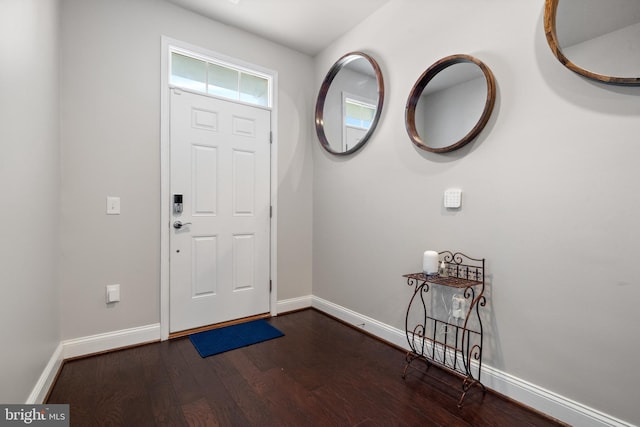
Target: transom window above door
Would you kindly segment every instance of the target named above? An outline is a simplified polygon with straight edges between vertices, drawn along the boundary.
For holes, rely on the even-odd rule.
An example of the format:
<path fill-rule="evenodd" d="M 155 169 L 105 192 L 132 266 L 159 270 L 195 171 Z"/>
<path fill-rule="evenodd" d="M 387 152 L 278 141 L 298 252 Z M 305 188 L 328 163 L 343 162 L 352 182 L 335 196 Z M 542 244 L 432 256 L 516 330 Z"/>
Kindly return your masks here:
<path fill-rule="evenodd" d="M 172 50 L 170 58 L 170 85 L 197 92 L 204 93 L 227 99 L 235 100 L 254 105 L 272 108 L 271 83 L 271 76 L 265 75 L 222 62 L 198 56 L 185 51 Z"/>

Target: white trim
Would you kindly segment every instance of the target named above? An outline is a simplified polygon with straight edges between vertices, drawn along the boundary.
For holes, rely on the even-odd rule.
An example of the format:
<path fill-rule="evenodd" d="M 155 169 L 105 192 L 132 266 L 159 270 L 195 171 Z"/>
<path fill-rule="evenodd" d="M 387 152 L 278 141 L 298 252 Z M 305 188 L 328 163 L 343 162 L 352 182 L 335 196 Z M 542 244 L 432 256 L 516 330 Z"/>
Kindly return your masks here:
<path fill-rule="evenodd" d="M 521 403 L 569 424 L 584 427 L 635 427 L 629 423 L 577 402 L 489 366 L 482 364 L 482 381 L 485 386 Z M 57 347 L 28 398 L 26 404 L 35 404 L 43 401 L 57 374 L 64 359 L 87 355 L 160 340 L 161 336 L 160 323 L 63 341 Z M 283 312 L 312 307 L 352 325 L 401 348 L 408 350 L 408 345 L 404 331 L 398 329 L 356 312 L 318 297 L 310 295 L 277 302 L 278 310 Z"/>
<path fill-rule="evenodd" d="M 74 339 L 62 341 L 57 346 L 29 396 L 24 404 L 38 404 L 43 403 L 65 359 L 93 354 L 116 349 L 160 340 L 160 324 L 155 324 L 133 328 Z"/>
<path fill-rule="evenodd" d="M 59 343 L 48 362 L 28 398 L 25 404 L 38 404 L 43 403 L 52 385 L 55 380 L 63 361 L 63 347 L 62 343 Z"/>
<path fill-rule="evenodd" d="M 482 373 L 483 383 L 489 388 L 569 424 L 584 427 L 599 427 L 603 426 L 632 427 L 634 425 L 609 415 L 526 381 L 496 369 L 489 366 L 483 366 Z"/>
<path fill-rule="evenodd" d="M 481 378 L 485 386 L 512 399 L 550 416 L 569 424 L 584 427 L 601 427 L 605 426 L 618 427 L 635 427 L 631 424 L 619 419 L 555 393 L 489 366 L 483 363 Z M 363 330 L 383 340 L 409 351 L 407 339 L 404 331 L 390 326 L 371 318 L 318 297 L 312 296 L 312 307 Z"/>
<path fill-rule="evenodd" d="M 161 99 L 161 134 L 160 167 L 161 171 L 160 194 L 161 235 L 160 256 L 160 332 L 161 340 L 167 340 L 169 336 L 169 284 L 170 280 L 169 261 L 169 241 L 170 213 L 167 207 L 170 206 L 170 152 L 169 137 L 170 133 L 169 122 L 169 90 L 168 86 L 169 78 L 169 45 L 173 40 L 161 36 L 161 85 L 160 89 Z"/>
<path fill-rule="evenodd" d="M 161 142 L 160 162 L 161 176 L 161 193 L 160 198 L 161 228 L 160 267 L 160 336 L 162 340 L 167 340 L 169 336 L 169 263 L 170 185 L 169 96 L 169 48 L 175 48 L 185 50 L 241 67 L 250 70 L 256 71 L 272 78 L 272 85 L 271 130 L 272 134 L 271 153 L 271 181 L 270 185 L 272 214 L 270 229 L 270 276 L 271 282 L 270 313 L 274 316 L 278 314 L 277 293 L 277 219 L 278 212 L 277 203 L 278 131 L 277 127 L 278 119 L 278 72 L 233 58 L 164 36 L 161 36 Z"/>
<path fill-rule="evenodd" d="M 190 93 L 198 96 L 211 98 L 227 102 L 231 102 L 235 104 L 249 106 L 255 109 L 259 109 L 268 111 L 272 111 L 272 108 L 243 101 L 224 97 L 213 94 L 206 93 L 172 84 L 168 84 L 169 89 L 174 89 L 180 92 Z"/>
<path fill-rule="evenodd" d="M 278 313 L 284 313 L 303 309 L 308 308 L 312 306 L 312 302 L 313 296 L 311 295 L 301 297 L 293 298 L 287 300 L 277 301 L 277 309 Z"/>
<path fill-rule="evenodd" d="M 66 359 L 93 354 L 116 349 L 160 340 L 160 324 L 152 324 L 144 326 L 137 327 L 95 335 L 62 341 L 63 353 L 63 359 Z"/>
<path fill-rule="evenodd" d="M 408 345 L 404 331 L 398 329 L 385 324 L 374 319 L 333 303 L 313 295 L 312 307 L 365 331 L 381 339 L 404 349 L 408 349 Z"/>
<path fill-rule="evenodd" d="M 277 245 L 278 191 L 278 107 L 278 72 L 271 70 L 272 78 L 272 110 L 271 119 L 271 171 L 270 182 L 272 215 L 270 225 L 270 269 L 271 291 L 270 307 L 272 316 L 278 315 L 278 309 L 277 288 L 278 290 L 277 258 L 278 250 Z"/>

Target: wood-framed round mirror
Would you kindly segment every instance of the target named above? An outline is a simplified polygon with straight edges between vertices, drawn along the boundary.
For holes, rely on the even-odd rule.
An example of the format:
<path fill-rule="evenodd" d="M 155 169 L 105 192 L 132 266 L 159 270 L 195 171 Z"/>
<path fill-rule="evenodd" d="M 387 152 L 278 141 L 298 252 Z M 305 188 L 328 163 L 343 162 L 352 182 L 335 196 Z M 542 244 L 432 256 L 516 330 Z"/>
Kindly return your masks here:
<path fill-rule="evenodd" d="M 316 104 L 315 115 L 315 126 L 317 135 L 323 148 L 332 154 L 341 155 L 351 154 L 363 147 L 374 131 L 377 125 L 381 114 L 384 98 L 384 83 L 380 68 L 375 60 L 370 56 L 361 52 L 351 52 L 342 56 L 331 68 L 327 74 L 321 86 Z"/>
<path fill-rule="evenodd" d="M 463 53 L 446 57 L 431 65 L 420 77 L 412 88 L 406 105 L 405 116 L 406 129 L 412 141 L 418 148 L 431 152 L 441 153 L 453 151 L 465 145 L 475 138 L 485 126 L 489 119 L 495 103 L 496 91 L 495 79 L 491 71 L 483 62 L 472 56 Z"/>
<path fill-rule="evenodd" d="M 545 0 L 544 27 L 547 41 L 554 55 L 567 68 L 585 77 L 608 84 L 635 86 L 640 86 L 640 1 L 636 0 Z"/>

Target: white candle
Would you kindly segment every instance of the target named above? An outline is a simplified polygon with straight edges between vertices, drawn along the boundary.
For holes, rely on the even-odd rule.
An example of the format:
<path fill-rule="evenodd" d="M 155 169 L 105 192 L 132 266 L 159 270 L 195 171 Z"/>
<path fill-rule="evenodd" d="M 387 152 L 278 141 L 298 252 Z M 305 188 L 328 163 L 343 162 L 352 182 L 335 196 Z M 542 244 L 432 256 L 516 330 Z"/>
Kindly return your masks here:
<path fill-rule="evenodd" d="M 424 252 L 423 259 L 423 273 L 429 275 L 433 275 L 438 273 L 438 253 L 435 251 L 431 251 L 429 250 Z"/>

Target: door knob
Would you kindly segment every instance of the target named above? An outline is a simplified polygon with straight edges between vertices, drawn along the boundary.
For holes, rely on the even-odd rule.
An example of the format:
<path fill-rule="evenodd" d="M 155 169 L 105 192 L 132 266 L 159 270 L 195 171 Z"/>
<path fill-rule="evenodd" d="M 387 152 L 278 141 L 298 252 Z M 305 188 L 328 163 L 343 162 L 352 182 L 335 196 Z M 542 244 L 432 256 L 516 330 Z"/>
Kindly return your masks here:
<path fill-rule="evenodd" d="M 178 220 L 173 223 L 173 227 L 178 230 L 182 228 L 184 226 L 190 225 L 193 223 L 189 222 L 183 223 L 182 222 Z"/>

